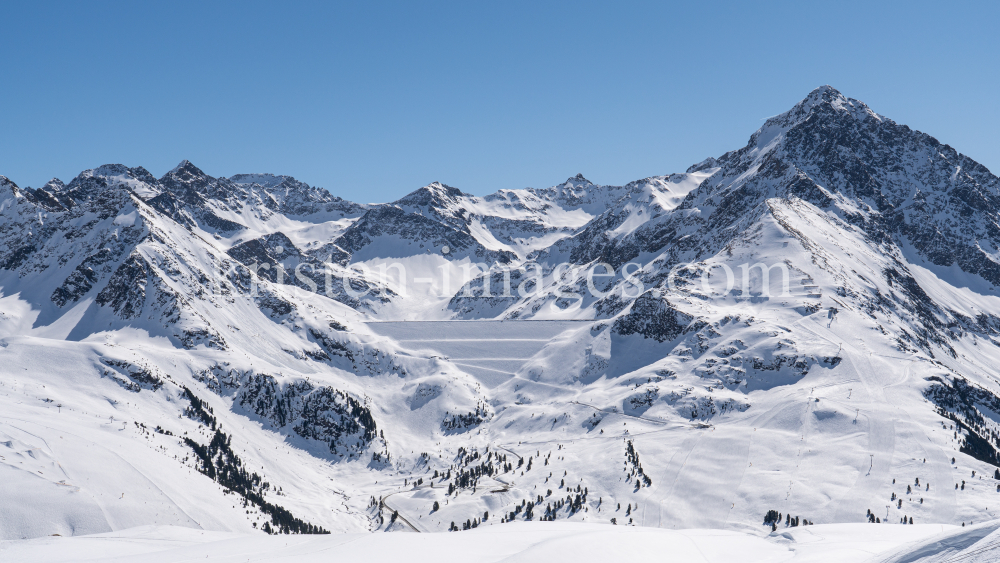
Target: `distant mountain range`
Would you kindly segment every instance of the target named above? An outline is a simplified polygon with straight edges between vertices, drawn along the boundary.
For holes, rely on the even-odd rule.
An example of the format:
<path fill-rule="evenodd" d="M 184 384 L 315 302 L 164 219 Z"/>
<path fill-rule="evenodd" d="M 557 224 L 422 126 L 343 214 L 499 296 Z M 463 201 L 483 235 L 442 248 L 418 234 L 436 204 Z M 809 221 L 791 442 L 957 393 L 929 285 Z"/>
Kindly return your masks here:
<path fill-rule="evenodd" d="M 106 165 L 32 189 L 0 176 L 0 533 L 0 539 L 94 533 L 153 523 L 217 530 L 305 533 L 370 530 L 446 531 L 531 519 L 588 521 L 622 525 L 762 529 L 769 509 L 786 516 L 776 524 L 885 521 L 951 524 L 984 521 L 1000 510 L 1000 178 L 954 149 L 824 85 L 753 133 L 746 146 L 675 173 L 615 186 L 595 185 L 579 174 L 548 189 L 503 190 L 481 198 L 435 181 L 389 204 L 355 204 L 286 176 L 259 173 L 213 178 L 186 160 L 158 180 L 142 167 Z"/>

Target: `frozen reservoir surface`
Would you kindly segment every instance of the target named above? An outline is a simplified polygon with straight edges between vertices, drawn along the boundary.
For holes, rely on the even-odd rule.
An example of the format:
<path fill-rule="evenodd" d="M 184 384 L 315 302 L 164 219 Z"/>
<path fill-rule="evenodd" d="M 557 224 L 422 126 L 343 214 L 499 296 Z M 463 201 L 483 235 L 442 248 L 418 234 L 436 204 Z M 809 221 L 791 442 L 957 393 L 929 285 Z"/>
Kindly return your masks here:
<path fill-rule="evenodd" d="M 412 321 L 368 322 L 368 326 L 373 332 L 396 340 L 401 346 L 415 350 L 430 350 L 455 364 L 490 388 L 497 386 L 513 377 L 521 367 L 551 341 L 562 333 L 588 326 L 593 321 L 551 320 L 507 320 L 499 321 L 467 320 L 449 321 Z"/>

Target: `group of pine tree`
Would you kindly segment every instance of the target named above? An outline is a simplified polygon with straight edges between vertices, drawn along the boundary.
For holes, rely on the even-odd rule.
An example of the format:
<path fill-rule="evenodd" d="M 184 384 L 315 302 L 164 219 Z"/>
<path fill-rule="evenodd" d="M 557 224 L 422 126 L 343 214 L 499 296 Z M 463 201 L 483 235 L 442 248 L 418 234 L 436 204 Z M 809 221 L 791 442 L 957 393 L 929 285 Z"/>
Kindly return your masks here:
<path fill-rule="evenodd" d="M 183 442 L 192 449 L 197 460 L 197 470 L 222 486 L 227 493 L 242 497 L 243 508 L 247 509 L 252 504 L 262 513 L 267 514 L 270 518 L 269 522 L 265 521 L 260 529 L 269 534 L 329 534 L 329 531 L 295 517 L 292 513 L 283 507 L 264 500 L 266 492 L 271 490 L 271 485 L 254 472 L 247 471 L 243 462 L 231 447 L 231 439 L 219 426 L 211 408 L 188 388 L 184 387 L 183 392 L 190 406 L 185 409 L 186 415 L 214 431 L 211 441 L 205 446 L 188 437 L 184 437 Z"/>
<path fill-rule="evenodd" d="M 773 531 L 777 531 L 777 525 L 782 521 L 782 514 L 775 510 L 768 510 L 765 515 L 764 522 L 765 525 L 770 525 Z M 785 514 L 785 527 L 797 527 L 800 525 L 813 525 L 814 523 L 806 519 L 802 519 L 798 516 L 793 517 L 789 514 Z"/>

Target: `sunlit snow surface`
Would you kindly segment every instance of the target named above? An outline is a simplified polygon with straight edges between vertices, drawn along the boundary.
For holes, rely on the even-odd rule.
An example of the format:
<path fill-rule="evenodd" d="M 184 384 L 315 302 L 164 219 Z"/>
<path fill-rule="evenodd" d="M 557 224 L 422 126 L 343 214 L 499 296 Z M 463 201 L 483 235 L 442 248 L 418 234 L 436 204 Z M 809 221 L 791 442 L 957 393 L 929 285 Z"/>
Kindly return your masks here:
<path fill-rule="evenodd" d="M 473 376 L 489 388 L 493 388 L 515 376 L 528 360 L 539 352 L 555 338 L 564 332 L 590 326 L 578 321 L 460 321 L 370 322 L 367 326 L 378 334 L 393 338 L 405 348 L 416 350 L 427 350 L 449 360 L 465 372 Z"/>
<path fill-rule="evenodd" d="M 942 525 L 893 526 L 848 524 L 811 526 L 768 535 L 699 529 L 673 530 L 597 525 L 535 522 L 476 530 L 463 534 L 337 534 L 329 536 L 249 536 L 172 527 L 141 527 L 102 535 L 0 542 L 0 559 L 29 563 L 66 563 L 80 561 L 163 563 L 182 561 L 206 561 L 210 563 L 318 562 L 483 562 L 535 562 L 572 561 L 576 563 L 623 561 L 663 561 L 693 563 L 869 562 L 874 563 L 989 563 L 1000 557 L 999 522 L 964 528 Z"/>
<path fill-rule="evenodd" d="M 1000 274 L 991 227 L 1000 213 L 1000 179 L 926 135 L 898 127 L 828 88 L 820 88 L 790 112 L 769 120 L 745 148 L 697 165 L 687 173 L 647 178 L 622 186 L 597 186 L 579 175 L 551 188 L 502 191 L 479 198 L 435 182 L 387 205 L 356 205 L 282 175 L 210 178 L 187 161 L 159 181 L 140 168 L 100 167 L 33 193 L 0 178 L 0 533 L 4 548 L 36 556 L 99 557 L 103 550 L 165 549 L 193 549 L 191 558 L 256 558 L 366 554 L 507 557 L 606 561 L 677 552 L 683 560 L 834 560 L 859 561 L 918 539 L 913 553 L 984 553 L 993 536 L 977 526 L 1000 516 L 1000 492 L 988 449 L 969 455 L 973 428 L 993 444 L 1000 427 L 997 367 L 1000 363 Z M 268 516 L 209 476 L 193 448 L 212 442 L 220 428 L 240 465 L 269 483 L 261 498 L 335 534 L 327 537 L 262 537 Z M 530 294 L 475 296 L 484 279 L 461 287 L 467 266 L 523 265 L 529 261 L 545 265 L 544 277 Z M 296 269 L 330 259 L 331 287 L 365 289 L 361 297 L 310 291 Z M 555 276 L 556 264 L 606 262 L 617 269 L 597 297 L 580 271 Z M 785 264 L 789 277 L 749 274 L 743 292 L 740 264 Z M 769 509 L 820 525 L 768 527 L 762 522 Z M 375 271 L 388 260 L 406 271 L 375 293 Z M 284 277 L 254 277 L 248 268 L 257 259 L 283 264 Z M 644 285 L 642 293 L 625 296 L 624 263 Z M 439 532 L 468 524 L 474 531 L 439 534 L 382 534 L 387 531 Z M 456 485 L 459 472 L 484 465 L 490 469 Z M 880 169 L 857 160 L 870 152 L 881 154 Z M 212 414 L 212 423 L 193 411 L 192 396 Z M 534 522 L 524 524 L 527 501 L 535 501 Z M 551 504 L 556 523 L 536 521 Z M 871 198 L 874 177 L 886 200 Z M 728 290 L 724 266 L 736 273 Z"/>

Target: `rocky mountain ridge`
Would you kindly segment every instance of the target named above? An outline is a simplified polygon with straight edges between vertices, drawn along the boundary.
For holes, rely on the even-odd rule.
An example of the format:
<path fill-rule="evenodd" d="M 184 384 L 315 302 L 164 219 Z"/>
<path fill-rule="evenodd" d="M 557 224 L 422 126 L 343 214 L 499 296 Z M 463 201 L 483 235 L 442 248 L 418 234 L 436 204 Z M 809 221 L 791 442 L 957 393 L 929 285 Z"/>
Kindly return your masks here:
<path fill-rule="evenodd" d="M 989 508 L 1000 451 L 1000 382 L 994 371 L 1000 327 L 999 178 L 931 136 L 898 124 L 826 86 L 760 127 L 743 147 L 676 173 L 614 186 L 597 186 L 579 174 L 550 189 L 503 190 L 481 198 L 435 181 L 389 204 L 355 204 L 284 175 L 246 174 L 215 178 L 185 160 L 158 180 L 142 167 L 107 165 L 31 190 L 0 176 L 0 399 L 7 413 L 0 426 L 0 472 L 39 499 L 0 517 L 0 537 L 95 532 L 163 522 L 222 530 L 445 530 L 542 517 L 640 525 L 754 528 L 772 508 L 820 523 L 864 521 L 890 497 L 898 517 L 950 523 L 972 520 Z M 109 503 L 121 483 L 144 504 Z M 120 454 L 134 467 L 101 477 L 94 466 L 121 467 Z M 904 494 L 896 479 L 934 487 Z M 58 441 L 73 433 L 85 451 Z"/>

